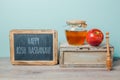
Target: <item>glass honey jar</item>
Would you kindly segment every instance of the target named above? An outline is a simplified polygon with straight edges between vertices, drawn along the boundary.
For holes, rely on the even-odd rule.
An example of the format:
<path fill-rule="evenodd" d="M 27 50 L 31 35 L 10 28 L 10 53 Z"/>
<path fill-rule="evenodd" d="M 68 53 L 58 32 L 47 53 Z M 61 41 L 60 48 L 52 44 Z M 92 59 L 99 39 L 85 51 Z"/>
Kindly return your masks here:
<path fill-rule="evenodd" d="M 87 26 L 86 22 L 81 20 L 68 20 L 70 21 L 66 21 L 66 25 L 67 24 L 65 32 L 67 41 L 70 45 L 83 45 L 85 41 L 87 32 L 86 28 Z"/>

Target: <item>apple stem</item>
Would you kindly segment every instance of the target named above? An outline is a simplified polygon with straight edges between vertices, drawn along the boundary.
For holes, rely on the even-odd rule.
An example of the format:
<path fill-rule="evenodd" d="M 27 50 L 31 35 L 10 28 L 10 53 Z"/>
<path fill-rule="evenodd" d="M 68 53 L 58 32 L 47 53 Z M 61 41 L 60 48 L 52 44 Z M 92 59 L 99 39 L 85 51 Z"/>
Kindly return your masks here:
<path fill-rule="evenodd" d="M 106 32 L 106 41 L 107 53 L 106 66 L 109 71 L 110 71 L 112 67 L 112 63 L 110 51 L 109 42 L 109 32 Z"/>

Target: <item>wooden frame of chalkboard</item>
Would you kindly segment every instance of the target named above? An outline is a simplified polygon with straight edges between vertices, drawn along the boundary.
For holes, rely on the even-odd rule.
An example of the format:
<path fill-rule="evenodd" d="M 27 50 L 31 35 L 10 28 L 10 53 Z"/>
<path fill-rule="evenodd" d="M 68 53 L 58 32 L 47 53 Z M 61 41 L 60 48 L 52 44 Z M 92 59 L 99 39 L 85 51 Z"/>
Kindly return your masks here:
<path fill-rule="evenodd" d="M 57 64 L 58 56 L 58 38 L 57 31 L 53 30 L 11 30 L 10 33 L 10 57 L 11 63 L 15 65 L 15 64 L 18 65 L 53 65 Z"/>

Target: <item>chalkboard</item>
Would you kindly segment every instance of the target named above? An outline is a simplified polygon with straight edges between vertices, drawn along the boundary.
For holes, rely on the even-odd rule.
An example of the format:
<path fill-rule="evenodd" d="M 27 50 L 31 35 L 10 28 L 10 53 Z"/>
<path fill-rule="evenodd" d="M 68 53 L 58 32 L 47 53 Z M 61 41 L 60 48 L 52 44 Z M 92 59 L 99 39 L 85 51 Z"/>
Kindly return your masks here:
<path fill-rule="evenodd" d="M 11 56 L 11 60 L 12 64 L 29 64 L 42 65 L 46 64 L 44 65 L 49 65 L 56 64 L 57 62 L 57 32 L 54 30 L 13 30 L 11 31 L 10 32 L 10 44 Z"/>

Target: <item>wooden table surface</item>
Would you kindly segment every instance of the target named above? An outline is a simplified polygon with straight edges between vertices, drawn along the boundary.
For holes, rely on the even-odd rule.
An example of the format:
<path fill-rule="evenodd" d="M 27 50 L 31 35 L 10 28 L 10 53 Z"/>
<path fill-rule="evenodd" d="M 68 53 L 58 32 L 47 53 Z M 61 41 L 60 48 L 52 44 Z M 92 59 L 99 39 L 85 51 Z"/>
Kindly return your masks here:
<path fill-rule="evenodd" d="M 115 62 L 114 60 L 113 66 L 113 70 L 112 71 L 108 71 L 100 69 L 90 69 L 86 68 L 88 69 L 74 68 L 60 68 L 59 65 L 51 66 L 33 66 L 17 65 L 13 65 L 10 63 L 10 59 L 8 58 L 0 58 L 0 80 L 120 80 L 120 61 L 118 58 Z"/>

